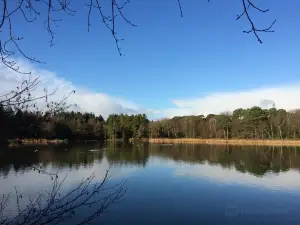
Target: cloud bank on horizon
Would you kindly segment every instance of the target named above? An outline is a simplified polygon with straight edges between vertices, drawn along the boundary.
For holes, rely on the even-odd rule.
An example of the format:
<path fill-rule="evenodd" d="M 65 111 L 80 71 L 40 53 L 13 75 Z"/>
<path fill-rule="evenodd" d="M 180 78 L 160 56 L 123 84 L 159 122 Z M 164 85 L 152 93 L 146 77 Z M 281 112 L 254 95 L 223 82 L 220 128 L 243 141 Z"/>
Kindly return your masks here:
<path fill-rule="evenodd" d="M 35 67 L 27 63 L 19 62 L 20 70 L 25 72 L 30 71 L 32 79 L 33 78 L 39 77 L 40 84 L 34 92 L 34 96 L 43 96 L 45 87 L 49 93 L 59 87 L 55 94 L 51 98 L 52 101 L 60 101 L 65 96 L 72 91 L 75 90 L 75 94 L 72 94 L 67 100 L 69 104 L 76 104 L 77 106 L 71 109 L 83 112 L 92 112 L 97 115 L 101 115 L 105 118 L 107 118 L 109 114 L 116 113 L 126 113 L 130 114 L 143 113 L 155 113 L 154 111 L 145 109 L 138 105 L 124 98 L 111 96 L 107 94 L 87 89 L 87 88 L 77 86 L 52 72 Z M 8 68 L 2 64 L 0 64 L 0 94 L 7 93 L 12 90 L 16 90 L 16 87 L 21 83 L 23 79 L 29 78 L 29 75 L 20 74 Z M 42 108 L 43 100 L 38 103 L 41 109 Z"/>
<path fill-rule="evenodd" d="M 176 107 L 166 110 L 165 113 L 171 117 L 178 115 L 187 115 L 185 114 L 202 115 L 200 114 L 206 115 L 211 113 L 215 114 L 225 112 L 232 112 L 236 109 L 241 108 L 249 108 L 255 106 L 259 106 L 263 108 L 273 108 L 271 107 L 281 108 L 287 110 L 292 110 L 300 108 L 300 99 L 296 96 L 299 96 L 300 92 L 300 83 L 295 84 L 283 85 L 275 87 L 267 87 L 248 90 L 242 91 L 230 92 L 226 92 L 212 93 L 202 97 L 196 98 L 177 100 L 173 100 L 173 102 Z"/>
<path fill-rule="evenodd" d="M 173 100 L 174 107 L 170 108 L 165 108 L 155 109 L 145 107 L 123 97 L 117 97 L 104 93 L 86 88 L 77 86 L 54 73 L 46 70 L 40 69 L 28 63 L 20 62 L 19 64 L 22 71 L 32 71 L 32 77 L 40 77 L 40 84 L 34 94 L 37 96 L 42 93 L 44 89 L 53 90 L 59 85 L 59 89 L 51 99 L 59 101 L 65 94 L 75 90 L 75 94 L 70 96 L 68 103 L 73 104 L 77 104 L 77 110 L 83 112 L 92 112 L 97 115 L 101 114 L 105 119 L 109 114 L 116 113 L 125 113 L 129 114 L 146 113 L 150 119 L 170 118 L 175 116 L 194 115 L 206 115 L 210 113 L 214 113 L 231 112 L 238 108 L 248 108 L 254 106 L 259 106 L 265 108 L 270 108 L 276 106 L 276 108 L 282 108 L 289 110 L 300 108 L 300 83 L 296 84 L 285 85 L 274 87 L 266 87 L 244 91 L 211 93 L 204 96 L 186 99 L 181 99 Z M 21 75 L 0 64 L 0 94 L 6 93 L 16 88 L 20 83 L 23 77 L 28 75 Z"/>

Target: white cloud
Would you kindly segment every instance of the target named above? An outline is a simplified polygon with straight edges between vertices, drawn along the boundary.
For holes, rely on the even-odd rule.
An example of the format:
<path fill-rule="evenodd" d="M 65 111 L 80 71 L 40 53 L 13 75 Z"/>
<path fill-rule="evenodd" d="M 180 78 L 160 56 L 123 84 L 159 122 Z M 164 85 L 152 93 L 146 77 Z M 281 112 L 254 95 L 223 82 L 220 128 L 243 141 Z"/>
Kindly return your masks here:
<path fill-rule="evenodd" d="M 173 100 L 175 107 L 173 108 L 163 109 L 162 113 L 168 117 L 188 115 L 199 115 L 203 114 L 206 115 L 210 113 L 219 113 L 227 111 L 232 111 L 238 108 L 248 108 L 254 106 L 259 106 L 264 108 L 268 108 L 273 107 L 273 103 L 276 108 L 283 108 L 287 110 L 291 110 L 295 109 L 300 108 L 300 100 L 298 96 L 300 96 L 300 83 L 296 84 L 288 85 L 283 85 L 276 87 L 268 87 L 249 90 L 244 91 L 230 92 L 225 92 L 213 93 L 202 97 L 189 99 Z"/>
<path fill-rule="evenodd" d="M 101 115 L 105 118 L 112 113 L 126 113 L 130 114 L 141 113 L 145 113 L 152 114 L 153 112 L 142 107 L 135 103 L 120 97 L 114 97 L 107 94 L 76 86 L 71 82 L 59 77 L 54 73 L 45 70 L 39 69 L 29 64 L 19 62 L 20 69 L 23 71 L 31 71 L 31 78 L 39 77 L 40 84 L 34 92 L 34 96 L 42 96 L 44 93 L 44 88 L 50 91 L 56 89 L 59 85 L 59 88 L 55 94 L 56 95 L 51 96 L 51 100 L 55 101 L 59 101 L 67 94 L 73 90 L 77 91 L 68 98 L 68 104 L 77 104 L 76 110 L 84 112 L 92 112 L 97 115 Z M 0 95 L 16 89 L 17 86 L 21 84 L 23 78 L 27 79 L 29 75 L 21 75 L 9 69 L 2 64 L 0 64 Z M 42 102 L 39 103 L 41 107 Z"/>
<path fill-rule="evenodd" d="M 20 68 L 24 71 L 32 71 L 32 77 L 40 77 L 41 84 L 36 91 L 36 95 L 41 94 L 45 87 L 50 90 L 55 89 L 59 84 L 60 88 L 52 99 L 58 101 L 67 93 L 76 90 L 76 93 L 70 97 L 68 101 L 72 104 L 76 103 L 79 111 L 88 112 L 92 112 L 97 115 L 101 114 L 105 118 L 112 113 L 129 113 L 127 114 L 143 113 L 147 114 L 150 119 L 170 118 L 175 116 L 192 115 L 197 115 L 213 113 L 218 113 L 232 111 L 238 108 L 246 108 L 254 106 L 260 106 L 266 108 L 270 108 L 274 105 L 278 108 L 282 108 L 289 110 L 300 108 L 300 83 L 285 85 L 280 85 L 276 87 L 261 87 L 261 88 L 232 92 L 220 92 L 208 94 L 204 96 L 186 99 L 177 99 L 173 100 L 174 107 L 170 108 L 149 109 L 135 103 L 125 98 L 113 96 L 108 94 L 92 90 L 82 87 L 76 86 L 71 82 L 64 79 L 49 71 L 37 68 L 32 65 L 27 63 L 19 62 Z M 0 63 L 0 94 L 10 91 L 15 88 L 21 81 L 24 76 L 16 73 L 6 67 Z"/>

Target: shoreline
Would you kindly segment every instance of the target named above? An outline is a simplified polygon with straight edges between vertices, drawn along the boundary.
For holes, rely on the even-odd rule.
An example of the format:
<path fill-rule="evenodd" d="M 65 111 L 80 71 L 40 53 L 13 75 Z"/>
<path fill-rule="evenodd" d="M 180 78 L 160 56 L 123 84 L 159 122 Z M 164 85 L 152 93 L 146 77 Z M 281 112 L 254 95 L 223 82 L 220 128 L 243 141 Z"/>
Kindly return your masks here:
<path fill-rule="evenodd" d="M 155 144 L 200 144 L 223 145 L 232 145 L 249 146 L 253 145 L 260 146 L 295 146 L 300 147 L 300 139 L 296 140 L 287 139 L 279 140 L 278 139 L 274 140 L 269 140 L 237 139 L 212 139 L 190 138 L 142 138 L 140 139 L 136 138 L 132 138 L 128 140 L 132 143 L 139 142 L 147 142 Z M 53 145 L 68 143 L 68 140 L 52 139 L 17 139 L 15 140 L 9 140 L 8 143 L 9 147 L 24 145 L 22 146 L 29 145 Z M 89 142 L 94 142 L 92 141 L 82 141 L 86 143 Z M 104 141 L 113 141 L 108 139 Z M 114 140 L 118 142 L 120 140 Z M 76 143 L 79 141 L 75 141 Z"/>
<path fill-rule="evenodd" d="M 33 139 L 35 138 L 29 139 L 23 139 L 17 138 L 19 139 L 15 139 L 7 140 L 7 143 L 8 147 L 14 147 L 25 146 L 29 146 L 34 145 L 32 146 L 41 145 L 58 145 L 72 143 L 94 143 L 100 141 L 98 140 L 77 140 L 59 139 Z"/>
<path fill-rule="evenodd" d="M 299 146 L 300 148 L 300 140 L 261 140 L 241 139 L 210 139 L 190 138 L 179 138 L 175 139 L 163 138 L 153 138 L 148 140 L 149 143 L 164 144 L 188 143 L 195 144 L 204 144 L 225 145 L 238 145 L 245 146 L 250 145 L 271 146 Z"/>
<path fill-rule="evenodd" d="M 56 139 L 16 139 L 12 140 L 8 140 L 8 146 L 11 147 L 23 146 L 34 145 L 56 145 L 66 143 L 64 140 Z"/>

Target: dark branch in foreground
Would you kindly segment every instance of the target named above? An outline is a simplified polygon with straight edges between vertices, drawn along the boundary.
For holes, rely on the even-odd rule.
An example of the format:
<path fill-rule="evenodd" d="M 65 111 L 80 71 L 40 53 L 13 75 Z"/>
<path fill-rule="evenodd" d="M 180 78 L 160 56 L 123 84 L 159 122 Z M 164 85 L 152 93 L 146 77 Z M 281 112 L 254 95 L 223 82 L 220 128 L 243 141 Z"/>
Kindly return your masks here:
<path fill-rule="evenodd" d="M 265 32 L 266 33 L 270 32 L 274 32 L 274 30 L 272 30 L 273 26 L 276 22 L 276 20 L 274 20 L 271 24 L 271 25 L 266 28 L 262 29 L 258 29 L 252 19 L 249 12 L 249 9 L 252 8 L 257 11 L 263 13 L 269 12 L 269 9 L 264 10 L 255 5 L 252 1 L 253 0 L 242 0 L 243 8 L 243 12 L 237 16 L 236 20 L 238 20 L 244 16 L 246 16 L 251 26 L 251 28 L 252 29 L 243 31 L 245 33 L 253 33 L 259 42 L 262 43 L 262 41 L 259 36 L 259 33 Z M 176 0 L 178 1 L 178 5 L 180 12 L 181 17 L 183 17 L 183 12 L 181 4 L 181 0 Z M 210 2 L 210 0 L 207 1 Z"/>
<path fill-rule="evenodd" d="M 25 207 L 21 207 L 21 201 L 24 201 L 23 195 L 15 188 L 16 200 L 16 205 L 17 215 L 12 218 L 5 216 L 5 211 L 9 197 L 3 195 L 0 199 L 0 224 L 14 225 L 19 224 L 33 225 L 34 224 L 58 224 L 67 221 L 80 213 L 80 209 L 89 208 L 91 213 L 76 223 L 79 224 L 87 224 L 99 216 L 112 204 L 118 203 L 122 198 L 126 192 L 127 189 L 124 182 L 119 183 L 112 186 L 108 186 L 107 183 L 110 178 L 108 174 L 109 168 L 106 172 L 104 177 L 101 182 L 94 182 L 95 175 L 94 174 L 84 179 L 74 188 L 66 193 L 60 193 L 63 184 L 67 177 L 66 175 L 60 182 L 58 178 L 58 174 L 53 175 L 46 172 L 44 173 L 49 175 L 53 181 L 52 187 L 44 193 L 39 193 L 25 200 L 28 202 Z M 35 168 L 39 171 L 43 169 Z"/>
<path fill-rule="evenodd" d="M 181 0 L 178 0 L 178 5 L 180 10 L 180 14 L 182 18 L 183 17 L 183 13 L 181 5 Z"/>
<path fill-rule="evenodd" d="M 11 18 L 14 16 L 20 16 L 23 20 L 23 22 L 32 23 L 41 18 L 44 23 L 44 27 L 50 37 L 50 46 L 54 45 L 55 34 L 54 27 L 58 26 L 58 22 L 62 21 L 62 13 L 73 17 L 76 13 L 76 10 L 72 9 L 70 0 L 45 0 L 41 1 L 37 0 L 2 0 L 2 4 L 0 4 L 0 30 L 1 34 L 0 43 L 0 53 L 1 61 L 4 65 L 17 72 L 22 73 L 31 73 L 29 72 L 21 71 L 14 58 L 18 55 L 33 63 L 42 63 L 22 50 L 20 43 L 23 39 L 23 37 L 16 36 L 15 26 Z M 118 23 L 116 22 L 122 21 L 134 27 L 137 26 L 133 23 L 125 16 L 124 9 L 130 2 L 130 0 L 86 0 L 85 4 L 88 8 L 87 18 L 88 20 L 88 31 L 90 31 L 92 20 L 92 14 L 93 10 L 96 10 L 98 17 L 98 21 L 104 25 L 106 29 L 108 29 L 115 41 L 118 53 L 122 55 L 120 43 L 123 39 L 119 37 L 116 31 Z M 273 21 L 269 27 L 262 29 L 257 28 L 249 13 L 249 9 L 253 9 L 264 14 L 270 10 L 264 10 L 260 8 L 253 3 L 253 0 L 242 0 L 243 8 L 243 12 L 237 16 L 237 20 L 244 16 L 246 16 L 252 28 L 243 32 L 246 33 L 253 33 L 261 44 L 262 42 L 259 36 L 259 33 L 266 32 L 275 32 L 271 29 L 277 20 Z M 180 12 L 180 16 L 183 17 L 183 13 L 181 0 L 177 0 L 178 5 Z M 44 14 L 41 13 L 36 9 L 45 7 Z M 41 6 L 37 7 L 39 3 Z"/>
<path fill-rule="evenodd" d="M 264 10 L 255 5 L 252 1 L 253 0 L 242 0 L 243 6 L 243 12 L 239 15 L 237 16 L 236 20 L 238 20 L 244 16 L 246 16 L 251 26 L 251 28 L 252 29 L 243 31 L 245 33 L 253 33 L 259 42 L 262 43 L 262 41 L 260 37 L 259 38 L 259 33 L 263 32 L 267 33 L 270 32 L 274 32 L 274 30 L 272 30 L 273 26 L 276 22 L 276 20 L 273 21 L 269 27 L 262 29 L 258 29 L 255 25 L 250 15 L 249 10 L 251 8 L 258 11 L 258 12 L 265 13 L 269 11 L 269 9 Z"/>
<path fill-rule="evenodd" d="M 59 102 L 50 101 L 50 97 L 54 95 L 59 88 L 59 86 L 49 92 L 45 87 L 44 92 L 36 96 L 34 93 L 40 84 L 39 76 L 33 79 L 31 75 L 28 77 L 23 78 L 20 84 L 16 88 L 16 89 L 11 91 L 7 93 L 2 93 L 0 96 L 0 106 L 11 109 L 14 111 L 22 110 L 39 111 L 38 104 L 37 100 L 42 100 L 46 104 L 45 109 L 48 112 L 43 116 L 51 115 L 51 114 L 63 111 L 73 106 L 74 105 L 67 104 L 67 101 L 70 96 L 76 92 L 74 90 L 62 97 Z"/>
<path fill-rule="evenodd" d="M 16 36 L 15 25 L 12 21 L 12 16 L 19 16 L 27 23 L 32 23 L 41 18 L 44 22 L 44 27 L 50 37 L 50 46 L 54 45 L 55 34 L 54 27 L 58 27 L 58 22 L 62 21 L 62 12 L 70 16 L 75 16 L 76 11 L 71 8 L 71 0 L 46 0 L 42 1 L 34 0 L 21 0 L 17 1 L 13 0 L 2 0 L 3 4 L 0 7 L 0 30 L 1 34 L 0 43 L 0 52 L 1 62 L 6 66 L 19 73 L 26 74 L 30 74 L 30 72 L 23 71 L 18 65 L 14 58 L 18 55 L 33 63 L 42 63 L 42 62 L 33 57 L 30 56 L 22 50 L 20 43 L 23 39 L 23 37 Z M 90 30 L 91 24 L 91 14 L 93 9 L 95 9 L 99 12 L 100 20 L 111 33 L 115 40 L 118 52 L 121 56 L 121 51 L 118 43 L 123 39 L 118 38 L 116 34 L 116 18 L 119 17 L 128 24 L 132 26 L 136 26 L 126 18 L 123 12 L 124 7 L 131 1 L 127 0 L 123 3 L 118 3 L 122 0 L 109 0 L 108 2 L 99 0 L 88 0 L 90 4 L 85 4 L 89 7 L 88 16 L 88 30 Z M 44 15 L 37 10 L 39 4 L 44 4 L 41 6 L 46 8 Z M 109 5 L 111 6 L 111 11 L 103 10 Z"/>
<path fill-rule="evenodd" d="M 100 2 L 100 0 L 90 0 L 90 3 L 85 5 L 89 7 L 88 16 L 88 31 L 90 31 L 91 23 L 91 15 L 94 8 L 98 11 L 100 18 L 100 20 L 110 32 L 112 35 L 115 41 L 118 52 L 120 56 L 122 55 L 121 50 L 119 45 L 120 41 L 124 40 L 117 37 L 116 28 L 115 30 L 116 24 L 116 18 L 119 16 L 124 21 L 128 24 L 134 27 L 137 26 L 134 24 L 126 18 L 123 12 L 124 7 L 131 2 L 128 0 L 126 0 L 123 4 L 119 4 L 117 0 L 109 0 L 110 7 L 111 11 L 110 10 L 110 15 L 106 15 L 103 9 L 103 5 Z"/>

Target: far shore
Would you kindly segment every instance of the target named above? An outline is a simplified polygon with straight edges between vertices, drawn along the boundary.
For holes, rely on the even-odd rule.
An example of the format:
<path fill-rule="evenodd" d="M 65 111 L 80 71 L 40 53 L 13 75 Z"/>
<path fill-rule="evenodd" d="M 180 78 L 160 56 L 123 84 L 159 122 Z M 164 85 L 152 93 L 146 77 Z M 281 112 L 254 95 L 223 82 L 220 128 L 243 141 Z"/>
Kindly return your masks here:
<path fill-rule="evenodd" d="M 178 138 L 174 139 L 166 138 L 151 138 L 147 140 L 149 141 L 147 142 L 161 144 L 183 143 L 204 144 L 210 144 L 231 145 L 252 145 L 273 146 L 300 146 L 300 140 L 289 140 L 285 139 L 281 140 L 263 140 L 243 139 L 210 139 L 190 138 Z"/>
<path fill-rule="evenodd" d="M 300 146 L 300 140 L 285 139 L 281 140 L 276 139 L 270 140 L 271 139 L 266 140 L 256 139 L 212 139 L 190 138 L 140 138 L 142 139 L 136 138 L 129 139 L 131 143 L 138 142 L 146 142 L 160 144 L 178 144 L 183 143 L 196 144 L 231 145 L 242 145 L 246 146 L 246 145 L 269 146 Z M 55 145 L 59 144 L 68 143 L 68 140 L 52 139 L 53 140 L 45 139 L 16 139 L 9 141 L 9 146 L 14 147 L 22 145 Z M 98 140 L 84 140 L 83 143 L 94 142 Z M 117 139 L 113 141 L 121 141 Z M 108 139 L 105 141 L 112 141 Z M 74 142 L 80 142 L 79 140 Z"/>
<path fill-rule="evenodd" d="M 35 145 L 33 146 L 40 145 L 53 145 L 66 144 L 70 142 L 70 141 L 70 140 L 67 139 L 61 140 L 63 139 L 37 139 L 39 138 L 33 139 L 32 138 L 26 139 L 28 138 L 23 139 L 17 138 L 18 139 L 14 139 L 8 140 L 8 146 L 11 147 L 28 146 Z M 71 140 L 71 141 L 71 142 L 80 143 L 86 143 L 97 142 L 100 140 Z"/>
<path fill-rule="evenodd" d="M 66 143 L 66 141 L 58 139 L 14 139 L 12 140 L 8 140 L 8 146 L 11 147 L 17 147 L 21 145 L 54 145 L 52 144 L 56 145 L 59 144 Z"/>

